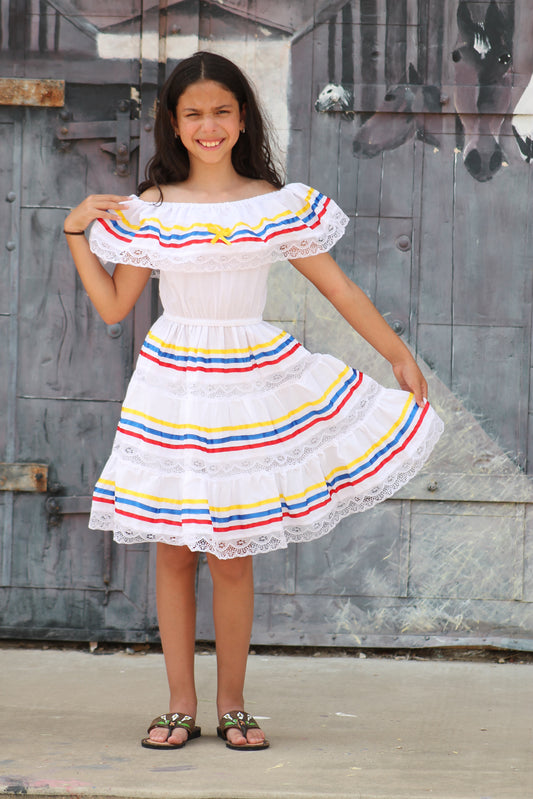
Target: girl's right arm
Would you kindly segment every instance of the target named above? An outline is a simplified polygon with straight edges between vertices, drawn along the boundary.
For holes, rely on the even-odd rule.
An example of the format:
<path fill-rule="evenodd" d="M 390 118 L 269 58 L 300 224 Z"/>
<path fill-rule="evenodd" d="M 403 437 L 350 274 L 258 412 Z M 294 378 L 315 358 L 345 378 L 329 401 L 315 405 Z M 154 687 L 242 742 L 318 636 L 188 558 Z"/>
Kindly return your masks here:
<path fill-rule="evenodd" d="M 107 324 L 114 324 L 121 321 L 131 311 L 149 279 L 152 270 L 124 264 L 117 264 L 112 276 L 106 271 L 95 254 L 91 252 L 87 238 L 82 235 L 66 235 L 67 242 L 79 275 L 86 290 L 98 313 Z M 64 222 L 64 231 L 74 233 L 85 231 L 89 224 L 98 218 L 117 219 L 116 209 L 120 209 L 120 204 L 130 198 L 116 195 L 91 195 L 69 213 Z"/>

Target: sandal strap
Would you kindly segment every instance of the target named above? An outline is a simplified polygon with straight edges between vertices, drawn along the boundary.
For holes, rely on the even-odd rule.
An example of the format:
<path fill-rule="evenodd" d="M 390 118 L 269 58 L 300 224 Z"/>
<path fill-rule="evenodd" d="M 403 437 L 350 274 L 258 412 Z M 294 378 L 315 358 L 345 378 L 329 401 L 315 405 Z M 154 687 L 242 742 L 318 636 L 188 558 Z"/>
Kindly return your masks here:
<path fill-rule="evenodd" d="M 151 723 L 147 731 L 149 735 L 152 729 L 159 727 L 163 727 L 171 730 L 177 727 L 185 729 L 190 735 L 195 727 L 195 721 L 191 716 L 179 713 L 163 714 L 155 718 Z"/>
<path fill-rule="evenodd" d="M 260 729 L 259 725 L 253 716 L 244 711 L 230 711 L 222 716 L 219 722 L 220 728 L 225 738 L 229 729 L 239 729 L 243 736 L 245 738 L 249 729 Z"/>

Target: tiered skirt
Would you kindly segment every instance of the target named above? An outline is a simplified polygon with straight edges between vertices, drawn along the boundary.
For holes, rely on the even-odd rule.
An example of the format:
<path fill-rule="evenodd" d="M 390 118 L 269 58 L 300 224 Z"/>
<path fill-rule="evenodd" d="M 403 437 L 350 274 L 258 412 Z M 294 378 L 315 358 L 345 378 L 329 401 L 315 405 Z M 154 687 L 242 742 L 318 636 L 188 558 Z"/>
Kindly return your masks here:
<path fill-rule="evenodd" d="M 122 543 L 159 541 L 207 552 L 224 559 L 284 548 L 291 542 L 309 541 L 327 533 L 346 515 L 368 509 L 392 495 L 416 474 L 428 457 L 442 431 L 442 422 L 428 402 L 420 409 L 409 392 L 384 388 L 373 380 L 329 355 L 311 354 L 289 334 L 265 322 L 250 320 L 248 324 L 204 325 L 163 315 L 154 325 L 144 343 L 124 401 L 112 453 L 95 488 L 90 524 L 93 529 L 113 530 L 115 540 Z"/>

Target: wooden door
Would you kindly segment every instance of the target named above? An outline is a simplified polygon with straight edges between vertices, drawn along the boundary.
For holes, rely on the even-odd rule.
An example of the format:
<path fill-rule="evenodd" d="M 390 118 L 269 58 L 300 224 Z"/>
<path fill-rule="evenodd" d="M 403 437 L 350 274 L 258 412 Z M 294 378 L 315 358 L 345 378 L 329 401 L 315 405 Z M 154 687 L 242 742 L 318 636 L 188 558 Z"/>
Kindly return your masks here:
<path fill-rule="evenodd" d="M 61 230 L 66 213 L 89 193 L 110 192 L 127 195 L 135 191 L 138 180 L 138 153 L 151 121 L 139 121 L 141 3 L 117 2 L 109 13 L 104 4 L 79 3 L 77 12 L 71 4 L 47 3 L 34 4 L 2 0 L 2 19 L 10 21 L 2 39 L 3 80 L 0 84 L 0 193 L 5 209 L 0 216 L 1 262 L 0 327 L 8 344 L 1 362 L 1 402 L 6 411 L 0 436 L 1 456 L 9 476 L 33 462 L 47 465 L 47 492 L 28 491 L 20 479 L 8 484 L 16 490 L 0 492 L 2 515 L 2 586 L 0 590 L 0 635 L 78 639 L 114 637 L 117 627 L 132 639 L 155 621 L 148 611 L 148 557 L 144 547 L 116 548 L 108 535 L 87 530 L 90 492 L 110 449 L 137 343 L 150 321 L 150 289 L 131 316 L 119 325 L 105 325 L 94 310 L 75 271 Z M 112 59 L 105 39 L 127 20 L 131 57 Z"/>

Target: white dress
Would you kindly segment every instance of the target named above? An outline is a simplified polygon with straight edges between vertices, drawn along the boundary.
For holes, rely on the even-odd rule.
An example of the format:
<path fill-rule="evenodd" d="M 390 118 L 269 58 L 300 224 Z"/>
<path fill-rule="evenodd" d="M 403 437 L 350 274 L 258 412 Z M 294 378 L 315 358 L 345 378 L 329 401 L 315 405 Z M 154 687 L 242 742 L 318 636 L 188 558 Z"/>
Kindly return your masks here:
<path fill-rule="evenodd" d="M 386 388 L 330 355 L 312 354 L 290 335 L 262 320 L 268 272 L 272 262 L 327 252 L 341 236 L 349 219 L 331 199 L 305 185 L 293 183 L 275 192 L 240 201 L 210 204 L 150 203 L 133 196 L 117 221 L 98 220 L 91 229 L 90 246 L 101 259 L 160 270 L 160 295 L 164 311 L 147 335 L 126 395 L 112 452 L 94 491 L 90 528 L 113 531 L 115 540 L 122 543 L 161 541 L 228 558 L 285 548 L 289 542 L 309 541 L 328 533 L 341 518 L 385 500 L 409 480 L 424 463 L 442 432 L 443 424 L 429 403 L 419 409 L 410 393 Z"/>

